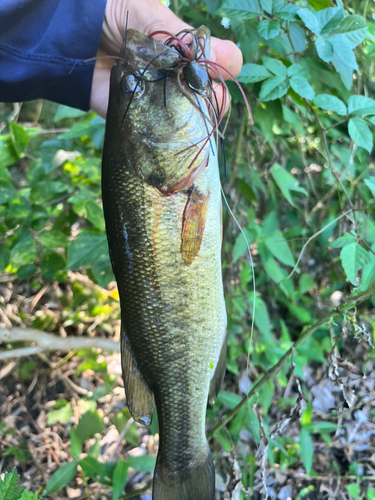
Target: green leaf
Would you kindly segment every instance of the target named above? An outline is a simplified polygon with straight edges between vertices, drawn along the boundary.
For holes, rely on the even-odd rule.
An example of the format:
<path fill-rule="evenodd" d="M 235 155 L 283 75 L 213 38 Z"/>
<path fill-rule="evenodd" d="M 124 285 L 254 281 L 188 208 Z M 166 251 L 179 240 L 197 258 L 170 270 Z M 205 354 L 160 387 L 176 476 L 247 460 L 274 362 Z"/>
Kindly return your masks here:
<path fill-rule="evenodd" d="M 329 34 L 333 31 L 338 28 L 345 15 L 344 10 L 339 7 L 334 8 L 328 8 L 320 11 L 315 14 L 320 24 L 321 28 L 321 35 L 325 35 Z"/>
<path fill-rule="evenodd" d="M 79 462 L 80 465 L 85 475 L 104 484 L 110 484 L 114 469 L 116 465 L 115 463 L 103 463 L 99 461 L 93 457 L 87 456 Z"/>
<path fill-rule="evenodd" d="M 227 391 L 220 391 L 217 397 L 217 401 L 218 401 L 224 404 L 231 410 L 235 408 L 241 401 L 242 397 L 234 393 Z"/>
<path fill-rule="evenodd" d="M 262 81 L 268 78 L 273 75 L 262 65 L 252 64 L 246 64 L 242 67 L 240 75 L 237 78 L 240 83 L 253 83 Z"/>
<path fill-rule="evenodd" d="M 297 318 L 300 322 L 304 324 L 308 324 L 311 323 L 312 319 L 310 312 L 305 307 L 294 305 L 296 304 L 290 303 L 289 302 L 288 307 L 288 308 L 291 314 Z"/>
<path fill-rule="evenodd" d="M 273 0 L 260 0 L 260 4 L 262 9 L 269 14 L 272 14 L 273 10 Z"/>
<path fill-rule="evenodd" d="M 70 403 L 67 404 L 61 408 L 54 410 L 50 410 L 47 415 L 47 425 L 51 426 L 57 422 L 62 422 L 60 423 L 64 424 L 68 423 L 73 416 L 73 412 L 72 407 Z"/>
<path fill-rule="evenodd" d="M 375 114 L 375 100 L 364 96 L 358 95 L 351 95 L 348 100 L 348 110 L 349 114 L 356 113 L 362 116 L 368 114 Z"/>
<path fill-rule="evenodd" d="M 40 265 L 41 270 L 44 277 L 52 281 L 56 281 L 63 282 L 67 278 L 66 269 L 67 265 L 66 258 L 62 255 L 54 252 L 45 256 L 41 262 Z"/>
<path fill-rule="evenodd" d="M 54 493 L 58 491 L 64 487 L 75 477 L 77 469 L 77 462 L 73 461 L 74 462 L 69 462 L 65 464 L 55 471 L 48 482 L 45 489 L 45 493 L 50 494 Z"/>
<path fill-rule="evenodd" d="M 363 267 L 361 279 L 361 289 L 362 291 L 366 291 L 370 285 L 374 282 L 375 278 L 375 257 L 373 254 L 369 254 L 370 256 L 370 262 Z M 374 245 L 373 248 L 374 250 Z"/>
<path fill-rule="evenodd" d="M 9 264 L 10 254 L 9 250 L 4 246 L 6 245 L 0 245 L 0 273 L 3 272 L 8 265 Z"/>
<path fill-rule="evenodd" d="M 336 36 L 329 41 L 332 43 L 335 55 L 337 55 L 345 65 L 354 70 L 358 70 L 358 66 L 353 50 L 347 42 L 343 36 Z"/>
<path fill-rule="evenodd" d="M 23 153 L 26 149 L 28 145 L 29 141 L 29 137 L 24 127 L 15 122 L 11 121 L 9 124 L 9 127 L 13 135 L 14 139 L 14 143 L 13 143 L 19 157 L 20 158 L 24 157 Z"/>
<path fill-rule="evenodd" d="M 263 335 L 267 336 L 270 334 L 272 327 L 266 303 L 260 298 L 256 295 L 255 306 L 255 310 L 254 321 L 257 328 Z M 249 293 L 249 298 L 250 314 L 253 315 L 253 292 Z"/>
<path fill-rule="evenodd" d="M 96 202 L 90 200 L 86 202 L 85 207 L 87 214 L 87 219 L 96 227 L 102 231 L 105 231 L 105 225 L 102 207 L 97 204 Z"/>
<path fill-rule="evenodd" d="M 75 118 L 80 117 L 86 114 L 86 112 L 78 109 L 69 107 L 64 105 L 60 105 L 57 110 L 55 115 L 54 120 L 55 123 L 63 119 L 70 118 Z"/>
<path fill-rule="evenodd" d="M 19 156 L 14 145 L 14 140 L 10 134 L 5 136 L 0 136 L 0 167 L 4 168 L 12 165 L 18 161 Z"/>
<path fill-rule="evenodd" d="M 333 242 L 329 242 L 328 245 L 333 248 L 341 248 L 348 244 L 352 243 L 356 241 L 356 237 L 353 235 L 349 233 L 345 233 L 345 234 L 334 241 Z"/>
<path fill-rule="evenodd" d="M 104 255 L 95 261 L 92 268 L 92 271 L 98 284 L 103 288 L 107 286 L 111 282 L 115 280 L 108 254 Z"/>
<path fill-rule="evenodd" d="M 287 107 L 283 105 L 282 107 L 283 115 L 284 120 L 292 125 L 292 126 L 299 134 L 304 135 L 305 131 L 305 129 L 301 120 L 299 116 L 290 109 Z"/>
<path fill-rule="evenodd" d="M 367 500 L 375 500 L 375 489 L 373 488 L 369 488 L 367 491 Z"/>
<path fill-rule="evenodd" d="M 113 482 L 113 489 L 112 500 L 118 500 L 122 494 L 127 480 L 128 465 L 124 459 L 122 455 L 118 463 L 117 463 L 113 473 L 112 484 Z"/>
<path fill-rule="evenodd" d="M 299 192 L 308 195 L 305 189 L 299 186 L 298 181 L 288 172 L 276 163 L 271 169 L 271 173 L 276 183 L 284 196 L 291 205 L 295 206 L 291 195 L 291 191 Z"/>
<path fill-rule="evenodd" d="M 340 255 L 341 261 L 345 272 L 348 279 L 352 284 L 356 286 L 356 280 L 358 271 L 370 262 L 370 257 L 368 252 L 361 247 L 358 243 L 354 242 L 347 245 L 342 248 Z"/>
<path fill-rule="evenodd" d="M 97 433 L 99 433 L 104 429 L 105 425 L 102 417 L 98 413 L 97 411 L 87 411 L 81 418 L 76 429 L 76 433 L 78 438 L 80 439 L 81 443 L 85 442 L 86 440 L 92 437 Z"/>
<path fill-rule="evenodd" d="M 315 45 L 319 56 L 323 61 L 328 63 L 332 60 L 333 54 L 333 46 L 329 41 L 324 38 L 320 36 L 318 36 L 315 41 Z"/>
<path fill-rule="evenodd" d="M 256 202 L 257 198 L 253 190 L 244 180 L 238 178 L 237 183 L 237 184 L 241 193 L 242 193 L 250 203 Z"/>
<path fill-rule="evenodd" d="M 139 445 L 139 441 L 138 430 L 137 426 L 135 422 L 133 422 L 125 434 L 124 438 L 128 444 L 130 444 L 134 446 L 134 447 L 138 447 Z"/>
<path fill-rule="evenodd" d="M 361 496 L 361 494 L 360 487 L 356 484 L 349 484 L 351 485 L 346 485 L 346 488 L 348 492 L 354 500 L 360 500 Z"/>
<path fill-rule="evenodd" d="M 276 230 L 272 235 L 264 239 L 264 243 L 275 257 L 281 262 L 286 265 L 290 266 L 294 266 L 295 262 L 294 258 L 287 243 L 280 230 Z"/>
<path fill-rule="evenodd" d="M 273 257 L 269 257 L 264 263 L 264 268 L 267 274 L 280 288 L 287 297 L 292 297 L 294 293 L 293 285 L 291 280 L 286 280 L 287 276 L 287 272 L 279 266 Z"/>
<path fill-rule="evenodd" d="M 222 11 L 231 19 L 251 19 L 258 16 L 262 14 L 262 12 L 258 0 L 225 0 L 220 9 Z"/>
<path fill-rule="evenodd" d="M 246 240 L 243 235 L 241 231 L 237 236 L 233 249 L 233 254 L 232 263 L 234 263 L 248 251 L 248 248 Z M 246 228 L 243 229 L 243 230 L 246 236 L 249 245 L 251 245 L 255 239 L 255 235 Z"/>
<path fill-rule="evenodd" d="M 345 34 L 352 45 L 354 47 L 363 42 L 365 38 L 366 33 L 367 29 L 367 24 L 365 20 L 360 16 L 356 15 L 352 15 L 345 18 L 339 26 L 332 34 Z"/>
<path fill-rule="evenodd" d="M 82 452 L 82 444 L 76 432 L 73 428 L 70 428 L 70 450 L 71 454 L 74 459 L 79 460 L 80 456 Z"/>
<path fill-rule="evenodd" d="M 100 445 L 100 438 L 97 438 L 94 443 L 90 448 L 88 451 L 87 455 L 90 457 L 97 459 L 100 453 L 101 446 Z M 138 443 L 137 444 L 138 446 Z"/>
<path fill-rule="evenodd" d="M 280 2 L 273 6 L 273 13 L 278 17 L 284 20 L 291 21 L 295 18 L 299 8 L 295 5 Z M 297 23 L 292 23 L 295 24 Z"/>
<path fill-rule="evenodd" d="M 20 500 L 39 500 L 40 497 L 39 497 L 37 493 L 33 493 L 28 491 L 24 491 L 21 497 L 20 496 Z"/>
<path fill-rule="evenodd" d="M 66 132 L 57 137 L 60 139 L 76 139 L 74 138 L 80 139 L 87 136 L 92 136 L 95 131 L 95 127 L 92 123 L 92 118 L 86 117 L 80 121 L 76 123 Z"/>
<path fill-rule="evenodd" d="M 373 136 L 371 132 L 367 123 L 361 118 L 356 117 L 349 120 L 348 129 L 350 138 L 359 146 L 365 148 L 370 154 L 373 147 Z"/>
<path fill-rule="evenodd" d="M 153 472 L 155 468 L 156 458 L 146 454 L 145 455 L 137 456 L 130 456 L 127 461 L 129 466 L 138 471 L 145 472 Z"/>
<path fill-rule="evenodd" d="M 0 187 L 0 205 L 8 203 L 9 200 L 12 199 L 13 196 L 15 196 L 15 191 L 12 187 L 11 189 L 1 186 Z"/>
<path fill-rule="evenodd" d="M 2 480 L 0 476 L 0 496 L 1 500 L 19 500 L 21 497 L 25 489 L 25 487 L 16 488 L 18 482 L 20 478 L 17 474 L 15 468 L 10 472 L 5 472 Z"/>
<path fill-rule="evenodd" d="M 287 75 L 287 69 L 285 65 L 280 61 L 269 57 L 263 57 L 262 61 L 265 67 L 270 71 L 276 76 L 284 77 L 284 79 Z"/>
<path fill-rule="evenodd" d="M 313 103 L 318 107 L 322 109 L 332 111 L 336 113 L 341 116 L 345 116 L 347 113 L 347 109 L 344 103 L 338 98 L 334 96 L 327 94 L 320 94 L 314 98 Z"/>
<path fill-rule="evenodd" d="M 19 195 L 9 200 L 9 206 L 8 219 L 27 219 L 32 213 L 31 209 L 31 205 L 23 195 L 17 194 Z"/>
<path fill-rule="evenodd" d="M 259 35 L 263 37 L 266 40 L 268 40 L 276 37 L 280 32 L 280 26 L 278 22 L 276 21 L 263 20 L 258 26 L 257 28 Z"/>
<path fill-rule="evenodd" d="M 299 281 L 299 290 L 302 295 L 312 289 L 315 283 L 313 278 L 310 275 L 306 274 L 302 274 Z"/>
<path fill-rule="evenodd" d="M 348 66 L 345 62 L 343 62 L 341 58 L 334 51 L 334 55 L 332 59 L 332 63 L 336 70 L 339 74 L 341 78 L 342 81 L 347 89 L 348 90 L 350 90 L 352 86 L 353 82 L 353 69 Z"/>
<path fill-rule="evenodd" d="M 83 229 L 78 235 L 75 241 L 72 241 L 68 250 L 68 268 L 73 270 L 92 266 L 98 258 L 107 253 L 107 240 L 105 234 Z"/>
<path fill-rule="evenodd" d="M 316 35 L 320 35 L 320 28 L 319 23 L 317 18 L 312 12 L 305 8 L 300 8 L 297 12 L 297 14 L 301 19 L 305 25 L 310 31 Z"/>
<path fill-rule="evenodd" d="M 293 46 L 294 51 L 299 53 L 303 52 L 306 48 L 307 44 L 306 37 L 306 33 L 302 26 L 296 22 L 289 22 L 289 37 L 291 42 Z M 289 4 L 291 8 L 293 6 Z"/>
<path fill-rule="evenodd" d="M 310 432 L 303 427 L 302 428 L 300 434 L 300 452 L 302 460 L 306 473 L 309 474 L 311 470 L 314 452 L 312 438 Z"/>
<path fill-rule="evenodd" d="M 374 196 L 375 196 L 375 179 L 373 178 L 369 179 L 365 179 L 364 181 L 367 186 L 371 191 Z M 0 248 L 0 263 L 1 261 L 1 246 Z M 1 263 L 0 265 L 0 272 L 1 270 Z"/>
<path fill-rule="evenodd" d="M 65 248 L 68 243 L 67 236 L 61 231 L 56 230 L 52 229 L 53 230 L 48 230 L 44 231 L 37 236 L 40 242 L 46 249 L 51 250 L 55 250 L 58 248 Z"/>
<path fill-rule="evenodd" d="M 309 83 L 305 78 L 296 75 L 291 78 L 290 79 L 290 84 L 293 90 L 299 95 L 303 98 L 310 100 L 314 99 L 315 93 L 315 92 Z"/>
<path fill-rule="evenodd" d="M 17 235 L 16 241 L 11 251 L 11 261 L 13 266 L 20 267 L 23 265 L 29 264 L 34 262 L 37 256 L 37 248 L 36 243 L 33 237 L 26 229 L 22 227 Z"/>
<path fill-rule="evenodd" d="M 28 265 L 21 266 L 17 271 L 17 277 L 21 279 L 21 280 L 26 279 L 28 279 L 32 277 L 36 274 L 37 268 L 34 264 L 26 264 Z"/>
<path fill-rule="evenodd" d="M 264 81 L 261 88 L 259 96 L 260 101 L 266 102 L 277 99 L 285 95 L 288 90 L 290 85 L 288 80 L 282 76 L 275 76 Z"/>

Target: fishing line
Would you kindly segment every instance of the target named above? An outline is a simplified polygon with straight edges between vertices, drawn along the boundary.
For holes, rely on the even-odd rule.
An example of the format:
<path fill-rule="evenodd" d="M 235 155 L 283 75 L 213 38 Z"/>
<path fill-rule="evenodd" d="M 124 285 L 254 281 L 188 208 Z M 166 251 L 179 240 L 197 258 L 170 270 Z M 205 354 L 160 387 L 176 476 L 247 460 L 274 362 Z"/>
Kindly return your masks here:
<path fill-rule="evenodd" d="M 247 238 L 245 233 L 240 224 L 233 213 L 229 205 L 224 192 L 222 185 L 220 185 L 221 193 L 226 205 L 229 212 L 242 234 L 243 238 L 244 238 L 247 245 L 247 249 L 251 265 L 252 272 L 253 286 L 253 296 L 252 313 L 252 317 L 250 337 L 250 342 L 248 351 L 247 364 L 247 376 L 248 376 L 250 356 L 251 354 L 251 350 L 254 328 L 255 313 L 256 303 L 256 288 L 255 279 L 254 264 L 250 249 L 250 245 Z"/>
<path fill-rule="evenodd" d="M 219 105 L 215 90 L 214 90 L 212 85 L 212 81 L 209 83 L 211 91 L 211 96 L 213 93 L 217 109 L 217 111 L 216 111 L 210 98 L 207 98 L 216 116 L 216 120 L 217 120 L 217 116 L 219 112 Z M 223 133 L 221 137 L 220 135 L 220 148 L 223 156 L 224 176 L 225 177 L 227 176 L 226 167 L 226 159 L 224 143 L 225 138 Z M 222 132 L 221 124 L 218 124 L 217 128 L 218 128 L 219 132 Z"/>
<path fill-rule="evenodd" d="M 139 77 L 135 75 L 133 75 L 134 77 L 138 79 L 137 83 L 130 97 L 122 122 L 124 122 L 132 101 L 134 97 L 136 91 L 140 83 L 143 82 L 142 77 L 143 77 L 145 73 L 154 61 L 159 57 L 168 53 L 168 51 L 165 51 L 157 55 L 147 64 L 142 73 Z M 125 37 L 125 48 L 126 46 L 126 35 Z M 145 81 L 148 82 L 147 78 Z"/>
<path fill-rule="evenodd" d="M 209 142 L 210 146 L 213 156 L 215 156 L 215 153 L 213 148 L 211 139 L 206 120 L 198 98 L 195 92 L 194 91 L 194 96 L 200 111 L 201 115 L 203 119 L 206 131 L 209 138 Z"/>

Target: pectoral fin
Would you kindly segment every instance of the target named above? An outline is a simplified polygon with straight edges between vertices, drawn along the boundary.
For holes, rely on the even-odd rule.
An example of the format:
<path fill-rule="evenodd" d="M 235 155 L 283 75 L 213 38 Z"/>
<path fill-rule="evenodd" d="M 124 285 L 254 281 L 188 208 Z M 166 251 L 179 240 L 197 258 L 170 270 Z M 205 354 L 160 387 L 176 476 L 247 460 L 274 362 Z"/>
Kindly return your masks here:
<path fill-rule="evenodd" d="M 122 326 L 121 347 L 122 371 L 126 395 L 128 407 L 134 420 L 142 424 L 150 425 L 155 405 L 153 393 L 146 383 L 142 375 L 132 354 L 128 340 L 126 336 L 124 328 Z"/>
<path fill-rule="evenodd" d="M 217 365 L 210 383 L 209 395 L 209 399 L 210 405 L 214 403 L 219 392 L 221 384 L 225 374 L 226 368 L 227 344 L 227 333 L 225 336 L 220 355 Z"/>
<path fill-rule="evenodd" d="M 198 254 L 201 246 L 206 220 L 209 196 L 209 193 L 203 193 L 195 188 L 190 193 L 184 212 L 181 240 L 181 251 L 182 257 L 186 265 L 191 265 L 193 261 Z"/>

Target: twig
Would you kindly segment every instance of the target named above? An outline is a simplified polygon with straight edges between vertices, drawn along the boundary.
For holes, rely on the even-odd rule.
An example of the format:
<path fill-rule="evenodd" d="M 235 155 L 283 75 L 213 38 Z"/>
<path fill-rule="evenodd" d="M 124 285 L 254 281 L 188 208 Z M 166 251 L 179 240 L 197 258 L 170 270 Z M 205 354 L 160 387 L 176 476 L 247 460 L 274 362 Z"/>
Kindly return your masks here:
<path fill-rule="evenodd" d="M 249 399 L 258 389 L 279 372 L 288 358 L 302 342 L 319 328 L 330 321 L 335 316 L 345 311 L 349 306 L 357 304 L 367 299 L 375 294 L 375 284 L 366 291 L 351 297 L 342 305 L 337 308 L 335 308 L 314 324 L 305 330 L 301 335 L 278 361 L 277 363 L 268 370 L 256 381 L 254 383 L 247 394 L 242 399 L 235 408 L 225 415 L 221 422 L 215 425 L 207 435 L 209 440 L 219 431 L 228 424 L 231 419 L 238 413 L 241 408 L 247 404 Z"/>
<path fill-rule="evenodd" d="M 31 314 L 37 304 L 42 297 L 51 287 L 52 286 L 48 283 L 47 283 L 40 289 L 38 293 L 34 296 L 29 308 L 28 313 Z"/>
<path fill-rule="evenodd" d="M 64 338 L 36 329 L 27 329 L 15 327 L 16 328 L 0 328 L 0 342 L 10 343 L 15 342 L 32 342 L 37 345 L 34 346 L 16 349 L 0 352 L 0 360 L 25 356 L 40 353 L 46 351 L 69 351 L 77 349 L 98 348 L 108 351 L 120 352 L 119 343 L 106 339 L 95 337 L 68 337 Z"/>
<path fill-rule="evenodd" d="M 27 409 L 23 404 L 22 408 L 26 417 L 26 418 L 34 428 L 45 444 L 47 449 L 51 455 L 53 460 L 59 465 L 60 461 L 48 442 L 44 434 L 32 417 Z"/>
<path fill-rule="evenodd" d="M 37 353 L 38 357 L 50 368 L 51 372 L 55 371 L 57 375 L 61 378 L 63 382 L 67 387 L 68 389 L 72 390 L 76 393 L 85 396 L 91 396 L 92 392 L 77 385 L 65 374 L 58 368 L 55 368 L 48 358 L 41 353 Z"/>

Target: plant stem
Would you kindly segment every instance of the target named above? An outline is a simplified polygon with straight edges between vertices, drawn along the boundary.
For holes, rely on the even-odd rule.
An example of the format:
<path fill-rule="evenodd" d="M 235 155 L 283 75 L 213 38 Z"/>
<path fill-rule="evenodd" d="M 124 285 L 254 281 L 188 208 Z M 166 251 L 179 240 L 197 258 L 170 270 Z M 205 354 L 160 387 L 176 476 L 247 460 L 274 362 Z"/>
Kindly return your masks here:
<path fill-rule="evenodd" d="M 210 440 L 219 431 L 228 424 L 231 419 L 238 413 L 241 408 L 247 404 L 250 397 L 264 384 L 278 373 L 285 363 L 288 358 L 302 342 L 319 328 L 330 321 L 335 316 L 345 311 L 350 306 L 355 305 L 367 299 L 375 294 L 375 284 L 366 291 L 351 297 L 342 305 L 334 309 L 328 313 L 321 319 L 311 326 L 307 328 L 279 360 L 277 363 L 268 370 L 256 381 L 254 383 L 247 394 L 242 399 L 235 408 L 225 415 L 221 422 L 215 425 L 207 435 L 207 439 Z"/>

